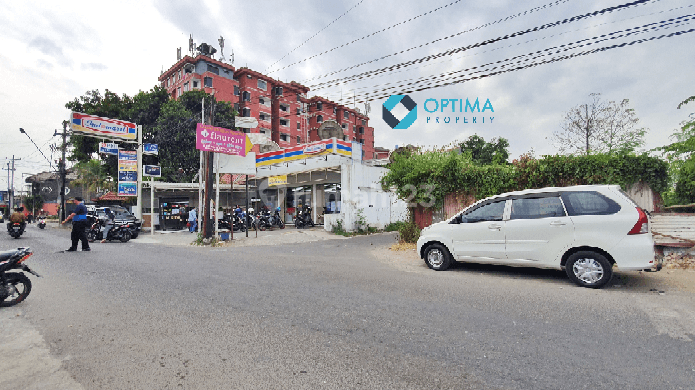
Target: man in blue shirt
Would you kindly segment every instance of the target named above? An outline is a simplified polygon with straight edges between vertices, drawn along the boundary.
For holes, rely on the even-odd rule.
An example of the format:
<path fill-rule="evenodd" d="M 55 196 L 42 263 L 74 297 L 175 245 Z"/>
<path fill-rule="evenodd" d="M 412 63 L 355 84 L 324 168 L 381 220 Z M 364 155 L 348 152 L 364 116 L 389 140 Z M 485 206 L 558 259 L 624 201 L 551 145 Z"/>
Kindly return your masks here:
<path fill-rule="evenodd" d="M 71 214 L 62 222 L 63 224 L 72 219 L 73 223 L 71 237 L 72 244 L 70 248 L 65 251 L 77 251 L 78 240 L 82 242 L 82 251 L 90 251 L 89 243 L 87 239 L 86 230 L 88 228 L 87 213 L 87 209 L 81 197 L 75 197 L 73 200 L 76 206 L 77 206 L 72 214 Z"/>

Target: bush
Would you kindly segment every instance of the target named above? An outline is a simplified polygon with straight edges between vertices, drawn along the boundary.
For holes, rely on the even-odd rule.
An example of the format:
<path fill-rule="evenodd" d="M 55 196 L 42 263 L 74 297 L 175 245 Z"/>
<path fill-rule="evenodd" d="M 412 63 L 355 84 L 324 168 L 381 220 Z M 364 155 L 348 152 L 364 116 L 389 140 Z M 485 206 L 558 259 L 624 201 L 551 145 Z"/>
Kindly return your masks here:
<path fill-rule="evenodd" d="M 409 222 L 405 223 L 401 222 L 403 224 L 399 230 L 398 241 L 401 243 L 416 243 L 420 236 L 421 231 L 419 227 L 413 222 Z"/>
<path fill-rule="evenodd" d="M 384 230 L 387 232 L 400 231 L 400 229 L 407 223 L 402 221 L 396 221 L 398 222 L 393 222 L 387 225 Z"/>

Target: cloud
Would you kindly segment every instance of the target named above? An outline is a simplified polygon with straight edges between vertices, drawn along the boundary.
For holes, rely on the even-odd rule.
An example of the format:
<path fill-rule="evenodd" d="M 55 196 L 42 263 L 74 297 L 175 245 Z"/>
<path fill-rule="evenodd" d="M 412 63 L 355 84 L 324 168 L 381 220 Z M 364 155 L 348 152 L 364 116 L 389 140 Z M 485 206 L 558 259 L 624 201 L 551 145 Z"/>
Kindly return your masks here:
<path fill-rule="evenodd" d="M 69 58 L 64 54 L 63 49 L 50 39 L 46 37 L 42 36 L 37 36 L 29 42 L 29 47 L 37 50 L 41 53 L 51 58 L 59 64 L 63 66 L 70 66 L 71 62 Z"/>
<path fill-rule="evenodd" d="M 99 71 L 108 69 L 109 68 L 105 65 L 100 63 L 82 63 L 81 65 L 81 69 L 89 71 L 90 70 Z"/>

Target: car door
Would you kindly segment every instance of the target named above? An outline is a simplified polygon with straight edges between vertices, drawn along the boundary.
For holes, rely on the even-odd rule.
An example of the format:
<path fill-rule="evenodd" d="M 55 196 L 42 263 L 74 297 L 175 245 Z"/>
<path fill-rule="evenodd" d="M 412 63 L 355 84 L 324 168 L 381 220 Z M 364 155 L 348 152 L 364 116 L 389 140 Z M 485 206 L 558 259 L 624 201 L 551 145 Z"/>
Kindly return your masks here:
<path fill-rule="evenodd" d="M 574 228 L 571 218 L 567 216 L 558 192 L 557 193 L 533 194 L 512 198 L 509 218 L 506 222 L 506 253 L 508 262 L 518 264 L 529 263 L 535 266 L 550 266 L 559 265 L 558 258 L 572 244 L 574 237 Z"/>
<path fill-rule="evenodd" d="M 496 261 L 505 260 L 505 233 L 503 217 L 505 209 L 506 199 L 484 203 L 473 209 L 467 211 L 457 218 L 457 223 L 452 226 L 451 231 L 452 237 L 453 255 L 457 260 Z"/>

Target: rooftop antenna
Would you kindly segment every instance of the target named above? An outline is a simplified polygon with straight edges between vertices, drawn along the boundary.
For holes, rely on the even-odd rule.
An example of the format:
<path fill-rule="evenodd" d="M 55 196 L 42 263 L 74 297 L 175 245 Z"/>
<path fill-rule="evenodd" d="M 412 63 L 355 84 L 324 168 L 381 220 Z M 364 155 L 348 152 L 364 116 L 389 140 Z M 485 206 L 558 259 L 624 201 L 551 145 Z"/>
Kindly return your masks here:
<path fill-rule="evenodd" d="M 192 35 L 193 34 L 190 34 L 189 39 L 189 54 L 190 52 L 191 56 L 194 56 L 195 52 L 196 46 L 193 40 Z"/>
<path fill-rule="evenodd" d="M 221 35 L 220 38 L 219 37 L 218 42 L 220 46 L 220 57 L 219 61 L 222 62 L 226 61 L 225 60 L 224 53 L 223 54 L 224 48 L 224 39 Z"/>

